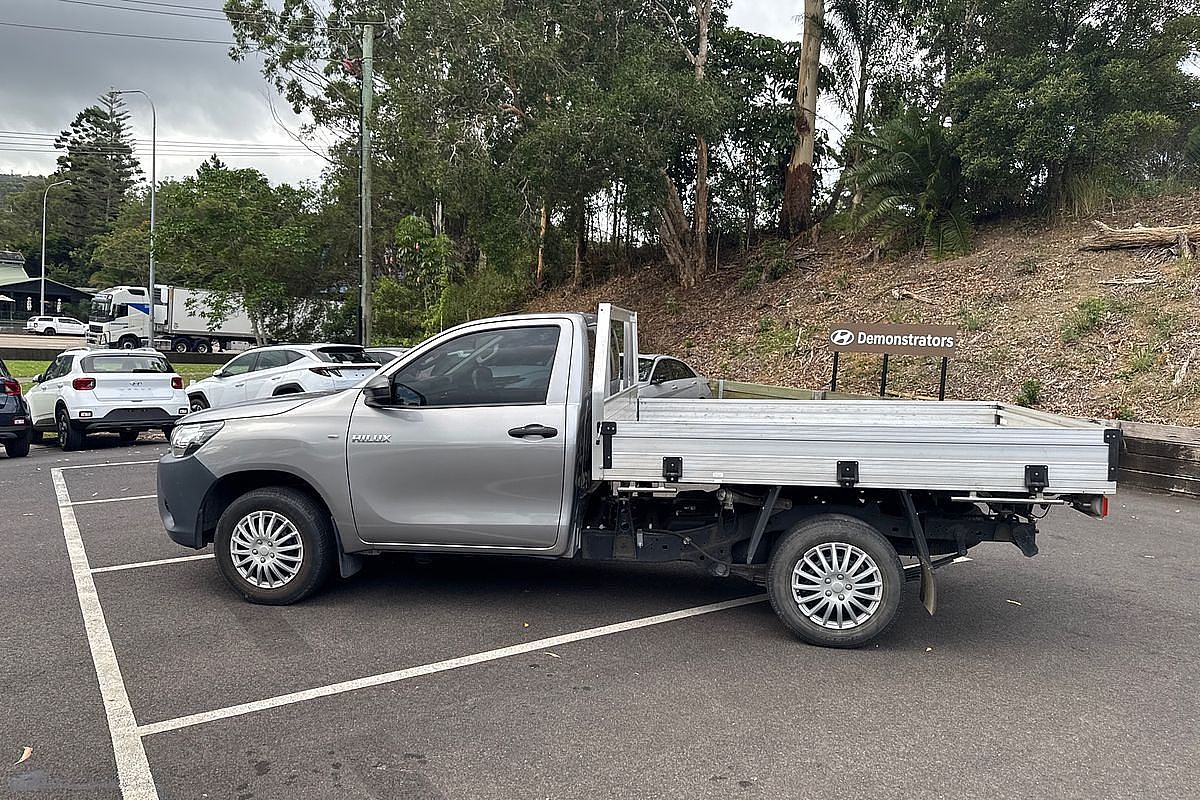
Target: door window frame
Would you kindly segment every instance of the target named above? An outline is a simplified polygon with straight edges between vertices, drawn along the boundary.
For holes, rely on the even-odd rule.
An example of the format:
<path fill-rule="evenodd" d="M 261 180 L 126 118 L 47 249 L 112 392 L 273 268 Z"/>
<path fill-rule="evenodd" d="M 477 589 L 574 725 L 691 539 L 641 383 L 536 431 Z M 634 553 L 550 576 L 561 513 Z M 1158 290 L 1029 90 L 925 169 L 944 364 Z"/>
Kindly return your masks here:
<path fill-rule="evenodd" d="M 551 364 L 550 377 L 546 395 L 541 402 L 396 406 L 390 408 L 418 409 L 424 412 L 434 412 L 442 409 L 531 407 L 566 405 L 572 360 L 574 327 L 566 318 L 547 318 L 542 319 L 517 320 L 501 325 L 494 323 L 482 323 L 449 331 L 426 344 L 417 352 L 410 352 L 379 369 L 378 378 L 386 378 L 389 388 L 395 375 L 404 367 L 414 364 L 430 353 L 446 344 L 469 335 L 525 328 L 542 328 L 557 327 L 559 331 L 558 341 Z"/>

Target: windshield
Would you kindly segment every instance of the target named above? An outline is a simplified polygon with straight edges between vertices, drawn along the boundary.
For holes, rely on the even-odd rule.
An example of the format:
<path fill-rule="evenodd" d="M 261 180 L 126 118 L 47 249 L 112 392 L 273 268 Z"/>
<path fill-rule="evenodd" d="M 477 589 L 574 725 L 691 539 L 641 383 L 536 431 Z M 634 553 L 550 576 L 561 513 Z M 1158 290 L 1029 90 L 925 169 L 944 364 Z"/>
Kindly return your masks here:
<path fill-rule="evenodd" d="M 169 373 L 173 371 L 169 363 L 162 356 L 144 355 L 109 355 L 85 357 L 82 361 L 82 369 L 84 373 Z"/>
<path fill-rule="evenodd" d="M 377 365 L 376 361 L 372 360 L 361 347 L 346 347 L 334 347 L 320 348 L 313 351 L 320 360 L 335 363 L 354 363 L 372 365 Z"/>
<path fill-rule="evenodd" d="M 112 320 L 111 308 L 112 304 L 111 300 L 111 296 L 103 295 L 97 295 L 92 300 L 89 312 L 89 321 L 98 322 L 105 322 Z"/>

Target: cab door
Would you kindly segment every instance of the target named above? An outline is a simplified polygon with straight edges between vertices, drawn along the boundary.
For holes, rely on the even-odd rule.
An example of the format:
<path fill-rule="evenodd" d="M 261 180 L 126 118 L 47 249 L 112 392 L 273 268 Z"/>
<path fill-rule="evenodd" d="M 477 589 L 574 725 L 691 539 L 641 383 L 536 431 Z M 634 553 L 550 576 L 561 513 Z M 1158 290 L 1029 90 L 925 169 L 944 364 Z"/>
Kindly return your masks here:
<path fill-rule="evenodd" d="M 558 539 L 566 489 L 573 477 L 567 473 L 567 424 L 566 397 L 573 329 L 567 321 L 516 320 L 499 326 L 495 323 L 442 340 L 402 367 L 381 372 L 357 398 L 348 434 L 347 462 L 354 517 L 360 538 L 371 543 L 550 549 Z"/>

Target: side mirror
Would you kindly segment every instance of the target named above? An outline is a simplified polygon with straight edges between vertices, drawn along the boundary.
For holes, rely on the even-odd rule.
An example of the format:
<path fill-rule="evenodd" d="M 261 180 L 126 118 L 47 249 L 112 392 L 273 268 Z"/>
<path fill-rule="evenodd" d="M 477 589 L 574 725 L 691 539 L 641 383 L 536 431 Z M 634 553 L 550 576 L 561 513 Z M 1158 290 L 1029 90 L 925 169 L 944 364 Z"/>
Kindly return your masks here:
<path fill-rule="evenodd" d="M 218 368 L 212 373 L 212 377 L 217 378 L 221 378 L 225 376 L 225 372 L 222 368 Z"/>
<path fill-rule="evenodd" d="M 390 407 L 392 393 L 390 380 L 386 376 L 377 375 L 365 385 L 363 392 L 364 404 L 370 407 Z"/>
<path fill-rule="evenodd" d="M 40 383 L 43 379 L 43 373 L 39 373 L 32 378 L 32 383 L 36 384 Z"/>
<path fill-rule="evenodd" d="M 668 380 L 662 372 L 652 376 L 651 382 L 650 380 L 651 385 L 660 385 Z"/>

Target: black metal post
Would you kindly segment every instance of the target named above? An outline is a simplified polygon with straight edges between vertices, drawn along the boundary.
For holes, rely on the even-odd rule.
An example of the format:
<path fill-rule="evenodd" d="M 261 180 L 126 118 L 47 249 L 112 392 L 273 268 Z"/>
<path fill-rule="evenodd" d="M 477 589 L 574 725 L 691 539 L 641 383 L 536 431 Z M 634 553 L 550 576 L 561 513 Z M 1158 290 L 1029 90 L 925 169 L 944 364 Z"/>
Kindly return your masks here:
<path fill-rule="evenodd" d="M 837 383 L 840 351 L 835 351 L 833 358 L 833 365 L 831 385 L 830 391 L 835 392 L 837 391 Z"/>
<path fill-rule="evenodd" d="M 889 354 L 885 353 L 884 352 L 883 357 L 880 388 L 879 393 L 881 398 L 885 396 L 887 381 L 889 361 Z"/>
<path fill-rule="evenodd" d="M 941 363 L 939 394 L 939 400 L 944 402 L 947 377 L 948 363 L 948 357 L 943 356 Z"/>

